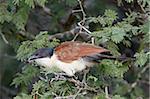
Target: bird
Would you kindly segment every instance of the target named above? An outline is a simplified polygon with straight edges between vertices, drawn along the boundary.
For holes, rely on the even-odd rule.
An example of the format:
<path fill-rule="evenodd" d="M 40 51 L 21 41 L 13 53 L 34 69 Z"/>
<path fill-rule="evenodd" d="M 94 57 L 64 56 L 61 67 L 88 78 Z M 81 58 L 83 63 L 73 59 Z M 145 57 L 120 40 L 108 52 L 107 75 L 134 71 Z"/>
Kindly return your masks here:
<path fill-rule="evenodd" d="M 87 43 L 80 42 L 76 41 L 67 41 L 65 42 L 64 42 L 54 48 L 41 48 L 36 50 L 28 59 L 29 62 L 36 62 L 38 65 L 50 68 L 56 67 L 57 68 L 63 72 L 67 75 L 69 76 L 73 76 L 76 74 L 74 73 L 80 72 L 86 69 L 86 68 L 90 68 L 94 66 L 95 64 L 99 63 L 99 60 L 107 58 L 114 59 L 116 58 L 109 56 L 108 56 L 102 53 L 107 53 L 111 52 L 109 50 L 102 47 Z"/>

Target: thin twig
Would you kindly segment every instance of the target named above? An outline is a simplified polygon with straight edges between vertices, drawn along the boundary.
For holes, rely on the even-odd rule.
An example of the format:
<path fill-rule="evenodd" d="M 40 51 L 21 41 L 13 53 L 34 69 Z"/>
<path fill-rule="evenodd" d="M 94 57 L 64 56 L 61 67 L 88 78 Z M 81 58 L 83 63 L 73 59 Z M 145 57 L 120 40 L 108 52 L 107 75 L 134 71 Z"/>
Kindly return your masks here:
<path fill-rule="evenodd" d="M 67 39 L 67 40 L 71 40 L 70 39 L 72 40 L 74 37 L 74 36 L 78 34 L 78 36 L 80 36 L 84 41 L 88 41 L 92 39 L 91 38 L 92 36 L 88 33 L 84 31 L 82 31 L 82 33 L 80 28 L 82 27 L 77 27 L 71 30 L 59 33 L 53 34 L 55 35 L 50 35 L 49 38 L 50 41 L 55 38 L 59 39 L 59 40 L 63 41 L 65 37 L 65 41 Z M 66 37 L 67 37 L 67 38 L 66 38 Z"/>
<path fill-rule="evenodd" d="M 128 91 L 128 93 L 132 91 L 133 88 L 135 88 L 139 81 L 139 79 L 140 79 L 142 74 L 149 68 L 150 68 L 150 66 L 148 65 L 146 66 L 141 70 L 137 76 L 137 80 L 136 78 L 135 83 L 134 81 L 131 85 L 131 87 Z"/>
<path fill-rule="evenodd" d="M 86 16 L 85 11 L 84 13 L 83 5 L 81 1 L 82 0 L 78 0 L 80 7 L 81 13 L 82 11 L 83 19 L 82 17 L 83 24 L 85 22 Z"/>
<path fill-rule="evenodd" d="M 81 24 L 79 21 L 78 25 L 88 33 L 91 34 L 91 32 L 82 25 Z"/>
<path fill-rule="evenodd" d="M 72 41 L 75 41 L 79 35 L 79 33 L 77 33 L 74 37 Z"/>
<path fill-rule="evenodd" d="M 93 36 L 91 39 L 92 44 L 94 45 L 95 44 L 95 40 Z"/>
<path fill-rule="evenodd" d="M 137 2 L 143 12 L 146 13 L 145 9 L 143 8 L 140 1 L 138 0 Z"/>
<path fill-rule="evenodd" d="M 78 24 L 80 28 L 80 30 L 84 29 L 87 33 L 91 34 L 91 32 L 82 25 L 85 23 L 86 17 L 85 11 L 84 11 L 82 2 L 80 1 L 82 0 L 78 0 L 80 6 L 80 10 L 81 10 L 83 16 L 82 19 Z"/>
<path fill-rule="evenodd" d="M 107 99 L 111 99 L 109 96 L 108 89 L 107 85 L 105 88 L 105 98 Z"/>
<path fill-rule="evenodd" d="M 77 99 L 76 98 L 80 93 L 82 90 L 82 89 L 81 87 L 75 95 L 74 95 L 73 99 Z"/>
<path fill-rule="evenodd" d="M 75 13 L 83 11 L 80 9 L 78 10 L 72 10 L 72 13 Z"/>
<path fill-rule="evenodd" d="M 9 44 L 8 40 L 6 39 L 4 34 L 0 32 L 0 34 L 3 40 L 6 44 Z"/>

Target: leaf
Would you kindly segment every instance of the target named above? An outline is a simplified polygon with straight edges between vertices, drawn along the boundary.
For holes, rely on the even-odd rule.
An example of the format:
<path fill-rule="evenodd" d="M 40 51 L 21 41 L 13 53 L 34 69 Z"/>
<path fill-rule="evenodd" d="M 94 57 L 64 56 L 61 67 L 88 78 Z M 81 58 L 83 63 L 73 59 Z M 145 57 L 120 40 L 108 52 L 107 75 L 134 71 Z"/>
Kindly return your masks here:
<path fill-rule="evenodd" d="M 122 78 L 124 73 L 128 70 L 128 67 L 124 65 L 123 64 L 116 61 L 110 60 L 104 59 L 106 60 L 102 60 L 100 66 L 105 75 L 107 75 L 113 77 Z"/>
<path fill-rule="evenodd" d="M 28 17 L 29 10 L 28 7 L 25 6 L 23 7 L 22 8 L 18 10 L 18 12 L 13 15 L 13 20 L 12 20 L 14 24 L 15 24 L 19 31 L 20 30 L 24 30 L 24 28 L 26 24 Z"/>
<path fill-rule="evenodd" d="M 106 94 L 102 93 L 98 95 L 93 98 L 94 99 L 106 99 L 105 95 Z"/>
<path fill-rule="evenodd" d="M 148 54 L 144 53 L 143 49 L 140 53 L 136 53 L 134 56 L 136 57 L 135 65 L 137 66 L 141 66 L 139 67 L 145 66 L 143 65 L 147 62 L 148 58 Z"/>
<path fill-rule="evenodd" d="M 25 0 L 25 2 L 29 7 L 34 8 L 35 7 L 34 2 L 34 0 Z"/>
<path fill-rule="evenodd" d="M 33 87 L 32 92 L 38 92 L 40 89 L 41 88 L 45 86 L 44 82 L 40 80 L 34 84 L 33 83 Z"/>
<path fill-rule="evenodd" d="M 104 16 L 111 18 L 115 19 L 113 20 L 117 19 L 117 13 L 113 10 L 107 9 L 109 10 L 105 10 Z"/>
<path fill-rule="evenodd" d="M 119 95 L 115 95 L 111 98 L 114 99 L 127 99 L 123 97 L 122 97 Z"/>
<path fill-rule="evenodd" d="M 104 43 L 108 41 L 109 41 L 110 37 L 111 33 L 110 35 L 110 30 L 105 28 L 104 30 L 103 30 L 92 32 L 92 35 L 98 37 L 100 43 Z"/>
<path fill-rule="evenodd" d="M 143 23 L 145 24 L 141 26 L 141 28 L 140 32 L 143 32 L 145 34 L 144 37 L 144 42 L 146 43 L 150 43 L 149 34 L 150 36 L 150 27 L 149 29 L 150 25 L 150 16 L 147 21 L 148 22 Z"/>
<path fill-rule="evenodd" d="M 22 0 L 13 0 L 14 5 L 19 5 L 19 2 Z"/>
<path fill-rule="evenodd" d="M 106 23 L 109 25 L 112 25 L 113 23 L 117 18 L 117 13 L 113 10 L 107 9 L 109 10 L 105 10 L 104 16 L 106 16 L 104 18 Z"/>
<path fill-rule="evenodd" d="M 39 70 L 36 68 L 32 66 L 28 65 L 26 65 L 26 68 L 21 72 L 23 73 L 18 73 L 15 78 L 14 78 L 12 83 L 10 84 L 12 85 L 16 85 L 17 86 L 22 84 L 27 86 L 32 80 L 32 78 L 38 75 L 39 75 Z"/>
<path fill-rule="evenodd" d="M 112 27 L 112 31 L 111 40 L 115 42 L 116 43 L 120 43 L 124 38 L 124 37 L 126 34 L 124 30 L 124 29 L 117 27 Z"/>
<path fill-rule="evenodd" d="M 45 6 L 45 3 L 47 3 L 47 0 L 34 0 L 38 3 L 37 4 L 43 7 Z"/>
<path fill-rule="evenodd" d="M 21 44 L 17 51 L 17 59 L 23 61 L 27 59 L 27 57 L 28 59 L 30 55 L 34 52 L 36 52 L 34 51 L 40 48 L 49 47 L 54 47 L 59 44 L 59 40 L 55 39 L 54 38 L 52 42 L 49 41 L 48 36 L 49 38 L 48 32 L 44 31 L 45 32 L 40 32 L 40 34 L 35 37 L 35 40 L 31 41 L 27 40 L 29 41 L 26 41 L 22 42 L 22 46 Z"/>
<path fill-rule="evenodd" d="M 61 81 L 58 81 L 54 83 L 54 86 L 60 86 L 66 82 L 65 80 Z"/>
<path fill-rule="evenodd" d="M 8 6 L 6 3 L 0 3 L 0 23 L 4 23 L 6 20 L 6 22 L 10 22 L 12 19 L 12 14 L 7 10 Z"/>
<path fill-rule="evenodd" d="M 77 3 L 77 0 L 65 0 L 66 4 L 72 7 L 73 6 L 77 5 L 78 1 Z"/>
<path fill-rule="evenodd" d="M 50 91 L 46 91 L 48 92 L 44 92 L 44 93 L 41 97 L 41 99 L 53 99 L 52 95 Z"/>
<path fill-rule="evenodd" d="M 129 40 L 125 40 L 124 38 L 123 43 L 126 47 L 131 47 L 131 42 Z"/>
<path fill-rule="evenodd" d="M 114 42 L 110 41 L 108 43 L 107 41 L 107 45 L 106 43 L 108 49 L 112 52 L 109 52 L 115 56 L 120 56 L 120 53 L 118 52 L 119 48 L 118 47 Z"/>
<path fill-rule="evenodd" d="M 16 99 L 33 99 L 31 95 L 28 95 L 24 93 L 21 93 L 21 94 L 13 98 Z"/>
<path fill-rule="evenodd" d="M 91 80 L 90 79 L 94 80 L 94 82 L 95 82 L 99 79 L 91 75 L 89 76 L 88 76 L 87 80 Z"/>
<path fill-rule="evenodd" d="M 133 34 L 133 35 L 137 35 L 141 32 L 139 32 L 140 28 L 136 26 L 132 26 L 132 30 L 131 30 Z"/>

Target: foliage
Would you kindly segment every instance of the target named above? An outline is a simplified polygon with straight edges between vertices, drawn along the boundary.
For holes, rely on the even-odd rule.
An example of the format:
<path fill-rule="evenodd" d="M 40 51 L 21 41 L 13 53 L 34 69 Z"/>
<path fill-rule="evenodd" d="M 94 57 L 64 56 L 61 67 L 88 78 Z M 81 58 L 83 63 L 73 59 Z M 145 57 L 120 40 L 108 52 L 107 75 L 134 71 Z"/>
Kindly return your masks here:
<path fill-rule="evenodd" d="M 15 84 L 17 86 L 22 84 L 26 86 L 30 84 L 32 79 L 34 78 L 32 77 L 37 77 L 35 76 L 39 75 L 39 70 L 36 68 L 32 66 L 28 65 L 27 65 L 23 71 L 21 72 L 23 73 L 17 73 L 16 76 L 18 76 L 14 79 L 13 80 L 12 85 Z"/>
<path fill-rule="evenodd" d="M 30 7 L 34 8 L 36 4 L 41 5 L 39 6 L 44 6 L 47 1 L 48 0 L 22 0 L 24 1 L 20 0 L 13 0 L 13 3 L 16 5 L 18 5 L 23 2 L 29 6 Z"/>
<path fill-rule="evenodd" d="M 140 53 L 136 53 L 135 56 L 137 58 L 135 64 L 137 66 L 144 66 L 148 59 L 149 53 L 150 52 L 144 53 L 143 49 Z"/>
<path fill-rule="evenodd" d="M 107 92 L 106 92 L 105 88 L 108 88 L 108 96 L 112 99 L 133 99 L 141 97 L 144 99 L 147 98 L 146 93 L 145 93 L 140 81 L 145 80 L 147 81 L 147 76 L 143 76 L 148 74 L 146 70 L 148 66 L 149 56 L 150 52 L 148 46 L 150 42 L 149 37 L 150 33 L 149 29 L 150 23 L 150 18 L 147 13 L 147 9 L 150 4 L 149 0 L 137 0 L 137 2 L 134 0 L 118 0 L 118 4 L 122 7 L 127 6 L 123 4 L 133 5 L 133 3 L 137 3 L 141 11 L 131 10 L 125 12 L 121 17 L 119 12 L 111 9 L 105 9 L 105 11 L 97 16 L 88 16 L 88 12 L 84 20 L 83 12 L 85 9 L 85 14 L 88 9 L 87 5 L 89 4 L 93 6 L 91 1 L 83 3 L 81 6 L 79 0 L 17 0 L 9 1 L 0 3 L 0 33 L 3 39 L 8 41 L 13 48 L 16 49 L 16 58 L 23 63 L 35 51 L 40 48 L 51 47 L 55 47 L 60 43 L 60 39 L 54 39 L 50 42 L 49 37 L 51 35 L 55 35 L 55 32 L 64 32 L 64 30 L 67 30 L 76 25 L 78 21 L 84 21 L 85 28 L 90 27 L 88 31 L 92 31 L 89 35 L 94 38 L 97 45 L 101 44 L 111 51 L 111 54 L 116 57 L 127 55 L 125 52 L 126 49 L 130 49 L 133 53 L 129 59 L 124 61 L 116 60 L 105 59 L 100 61 L 100 63 L 93 67 L 89 72 L 86 78 L 87 83 L 88 87 L 83 88 L 79 88 L 73 83 L 67 80 L 61 80 L 50 82 L 53 78 L 55 70 L 41 67 L 36 67 L 32 64 L 24 63 L 25 64 L 21 72 L 16 74 L 15 78 L 13 80 L 11 85 L 18 86 L 20 90 L 14 99 L 33 99 L 31 98 L 40 99 L 46 99 L 58 97 L 63 97 L 65 98 L 70 96 L 74 97 L 83 98 L 89 97 L 95 99 L 106 99 Z M 50 9 L 49 13 L 50 17 L 50 29 L 41 29 L 39 33 L 28 33 L 26 27 L 29 20 L 32 12 L 39 7 L 45 11 L 46 7 Z M 133 41 L 134 38 L 138 38 L 139 46 L 136 50 L 135 47 Z M 70 22 L 63 22 L 67 17 Z M 69 19 L 71 17 L 67 14 L 71 14 L 74 20 Z M 82 78 L 79 74 L 78 79 Z M 94 0 L 96 6 L 97 1 Z M 83 5 L 84 9 L 80 8 Z M 30 86 L 31 91 L 28 90 Z M 96 10 L 95 13 L 99 13 Z M 95 26 L 91 26 L 92 23 Z M 37 34 L 35 36 L 31 34 Z M 62 29 L 63 25 L 65 27 Z M 10 38 L 14 37 L 15 39 Z"/>
<path fill-rule="evenodd" d="M 17 52 L 17 57 L 18 59 L 23 61 L 25 59 L 29 58 L 30 55 L 34 52 L 35 52 L 36 49 L 46 47 L 54 47 L 59 44 L 59 40 L 55 39 L 52 39 L 54 40 L 50 43 L 49 44 L 48 35 L 49 37 L 48 32 L 42 32 L 34 38 L 36 39 L 32 41 L 27 41 L 23 42 L 21 46 L 19 48 Z"/>
<path fill-rule="evenodd" d="M 24 93 L 23 93 L 20 95 L 15 97 L 14 99 L 32 99 L 32 96 L 30 95 L 28 95 Z"/>

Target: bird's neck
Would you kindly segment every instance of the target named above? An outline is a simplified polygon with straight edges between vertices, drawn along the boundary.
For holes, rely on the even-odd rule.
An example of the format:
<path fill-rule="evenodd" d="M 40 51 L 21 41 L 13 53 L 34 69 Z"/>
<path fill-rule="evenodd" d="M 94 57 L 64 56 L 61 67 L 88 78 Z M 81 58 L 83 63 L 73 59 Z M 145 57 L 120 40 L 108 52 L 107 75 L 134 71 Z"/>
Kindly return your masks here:
<path fill-rule="evenodd" d="M 55 66 L 57 59 L 56 55 L 54 53 L 51 57 L 47 57 L 38 59 L 36 60 L 37 64 L 38 64 L 45 67 L 51 67 Z"/>

